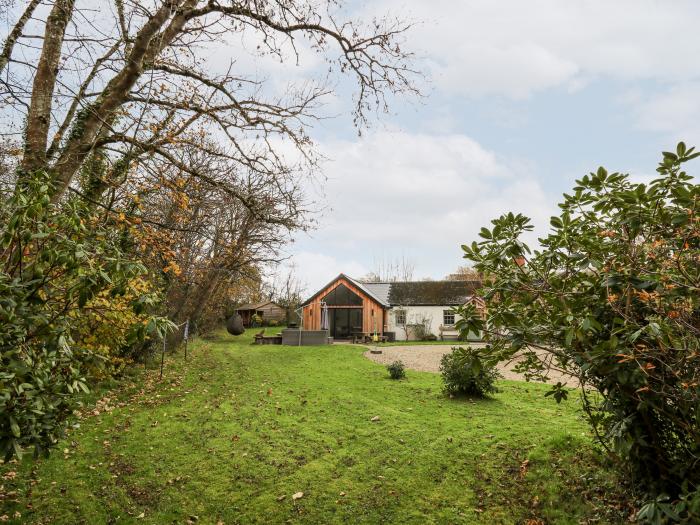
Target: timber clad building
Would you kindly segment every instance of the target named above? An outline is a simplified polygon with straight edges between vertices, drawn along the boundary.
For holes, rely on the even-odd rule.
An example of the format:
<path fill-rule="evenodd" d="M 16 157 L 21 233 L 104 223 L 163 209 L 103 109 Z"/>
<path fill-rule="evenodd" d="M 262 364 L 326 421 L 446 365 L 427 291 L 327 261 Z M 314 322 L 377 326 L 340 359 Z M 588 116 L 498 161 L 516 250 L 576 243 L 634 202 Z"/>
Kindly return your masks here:
<path fill-rule="evenodd" d="M 433 281 L 378 283 L 364 283 L 341 274 L 303 303 L 303 327 L 307 330 L 318 330 L 322 328 L 323 316 L 327 315 L 327 326 L 333 339 L 350 339 L 354 333 L 378 334 L 393 333 L 397 340 L 411 339 L 411 328 L 421 324 L 427 331 L 441 338 L 456 337 L 457 333 L 454 327 L 456 320 L 452 308 L 474 301 L 478 308 L 483 310 L 484 301 L 475 294 L 482 283 L 475 281 Z"/>
<path fill-rule="evenodd" d="M 281 323 L 285 321 L 286 317 L 286 310 L 276 303 L 272 301 L 261 301 L 263 302 L 245 304 L 238 307 L 236 311 L 241 315 L 244 326 L 247 327 L 251 326 L 253 317 L 257 315 L 265 322 L 274 321 Z"/>

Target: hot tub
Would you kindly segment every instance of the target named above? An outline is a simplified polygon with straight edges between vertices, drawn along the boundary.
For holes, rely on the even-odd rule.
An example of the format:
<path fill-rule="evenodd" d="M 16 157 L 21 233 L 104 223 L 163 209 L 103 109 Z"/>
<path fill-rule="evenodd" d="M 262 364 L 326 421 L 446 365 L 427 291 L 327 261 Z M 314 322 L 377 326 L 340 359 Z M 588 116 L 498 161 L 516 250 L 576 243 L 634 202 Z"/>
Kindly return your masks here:
<path fill-rule="evenodd" d="M 298 328 L 287 328 L 282 331 L 282 345 L 299 346 L 324 345 L 329 344 L 330 340 L 329 334 L 329 330 L 302 330 Z"/>

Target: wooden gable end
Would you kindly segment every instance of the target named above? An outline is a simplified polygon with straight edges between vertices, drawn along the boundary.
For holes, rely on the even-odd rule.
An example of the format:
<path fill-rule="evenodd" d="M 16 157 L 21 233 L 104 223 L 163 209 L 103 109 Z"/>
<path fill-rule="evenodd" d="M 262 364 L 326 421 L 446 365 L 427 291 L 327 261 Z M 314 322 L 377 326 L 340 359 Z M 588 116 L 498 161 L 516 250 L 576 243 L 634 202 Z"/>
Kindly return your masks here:
<path fill-rule="evenodd" d="M 303 309 L 303 325 L 306 329 L 313 330 L 319 330 L 321 322 L 321 303 L 325 297 L 337 287 L 343 285 L 362 299 L 361 305 L 328 305 L 328 309 L 353 307 L 351 308 L 362 308 L 363 332 L 369 333 L 375 330 L 379 333 L 383 333 L 386 320 L 385 308 L 379 303 L 347 279 L 340 277 L 321 290 Z"/>

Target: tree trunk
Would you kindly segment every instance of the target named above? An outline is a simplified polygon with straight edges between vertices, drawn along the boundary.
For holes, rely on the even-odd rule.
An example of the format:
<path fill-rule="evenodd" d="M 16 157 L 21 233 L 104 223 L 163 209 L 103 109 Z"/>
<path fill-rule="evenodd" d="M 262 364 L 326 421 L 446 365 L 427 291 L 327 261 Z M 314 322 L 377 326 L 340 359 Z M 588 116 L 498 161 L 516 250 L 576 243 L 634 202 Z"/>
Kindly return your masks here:
<path fill-rule="evenodd" d="M 68 23 L 72 16 L 74 5 L 74 0 L 57 0 L 54 4 L 46 23 L 42 50 L 34 79 L 30 107 L 27 118 L 26 138 L 22 165 L 22 169 L 25 174 L 29 174 L 39 169 L 46 168 L 46 153 L 52 106 L 52 102 L 66 28 Z"/>
<path fill-rule="evenodd" d="M 110 80 L 98 100 L 78 116 L 79 133 L 69 141 L 54 166 L 53 173 L 55 186 L 52 202 L 59 200 L 93 147 L 96 140 L 105 126 L 111 126 L 116 116 L 116 111 L 126 100 L 131 90 L 143 73 L 144 65 L 153 61 L 164 48 L 170 44 L 188 21 L 187 11 L 196 5 L 196 0 L 186 0 L 182 8 L 178 9 L 182 0 L 167 0 L 144 25 L 135 38 L 125 67 Z M 176 9 L 178 11 L 171 23 L 164 31 L 160 30 Z M 153 41 L 157 38 L 157 44 Z"/>
<path fill-rule="evenodd" d="M 41 0 L 31 0 L 31 1 L 18 21 L 15 25 L 5 41 L 2 52 L 0 55 L 0 74 L 4 69 L 10 60 L 15 43 L 22 34 L 24 27 Z"/>

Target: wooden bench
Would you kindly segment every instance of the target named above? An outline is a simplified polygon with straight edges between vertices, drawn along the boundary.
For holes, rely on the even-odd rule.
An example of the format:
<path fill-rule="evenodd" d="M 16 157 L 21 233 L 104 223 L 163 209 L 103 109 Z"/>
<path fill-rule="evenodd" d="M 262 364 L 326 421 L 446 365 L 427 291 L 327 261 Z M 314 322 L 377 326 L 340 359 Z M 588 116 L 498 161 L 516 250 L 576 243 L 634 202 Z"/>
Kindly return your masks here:
<path fill-rule="evenodd" d="M 254 344 L 260 344 L 259 341 L 264 337 L 264 333 L 265 331 L 263 328 L 261 331 L 255 334 L 254 335 Z"/>
<path fill-rule="evenodd" d="M 254 335 L 254 344 L 259 345 L 282 344 L 282 334 L 268 335 L 264 334 L 265 330 L 263 329 L 258 333 Z"/>
<path fill-rule="evenodd" d="M 268 336 L 263 336 L 258 339 L 256 344 L 267 345 L 282 345 L 282 335 L 270 335 Z"/>
<path fill-rule="evenodd" d="M 439 330 L 439 337 L 441 341 L 448 340 L 458 340 L 460 335 L 460 331 L 456 329 L 454 325 L 440 325 Z"/>

